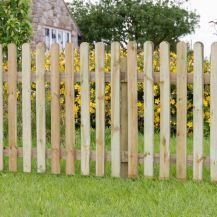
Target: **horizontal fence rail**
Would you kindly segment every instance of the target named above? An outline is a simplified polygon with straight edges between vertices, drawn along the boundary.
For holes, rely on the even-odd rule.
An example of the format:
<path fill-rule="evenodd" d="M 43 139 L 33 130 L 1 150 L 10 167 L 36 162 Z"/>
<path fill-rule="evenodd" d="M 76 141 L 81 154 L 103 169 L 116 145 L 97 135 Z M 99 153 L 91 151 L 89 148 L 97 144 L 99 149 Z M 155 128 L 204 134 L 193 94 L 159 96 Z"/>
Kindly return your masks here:
<path fill-rule="evenodd" d="M 170 72 L 170 83 L 176 85 L 177 81 L 177 74 Z M 153 75 L 153 82 L 156 83 L 160 83 L 160 72 L 154 72 Z M 210 73 L 204 73 L 203 76 L 203 80 L 204 84 L 210 84 Z M 194 74 L 192 73 L 188 73 L 187 78 L 187 83 L 189 84 L 193 84 L 194 80 Z M 137 81 L 140 82 L 144 82 L 145 75 L 143 73 L 137 72 Z M 77 72 L 75 73 L 74 74 L 74 82 L 81 82 L 81 73 Z M 89 75 L 89 81 L 91 82 L 95 82 L 96 80 L 96 73 L 94 72 L 90 72 Z M 44 78 L 46 83 L 51 81 L 51 72 L 45 72 Z M 105 72 L 105 82 L 111 82 L 111 73 L 109 73 Z M 120 72 L 120 81 L 122 82 L 126 82 L 127 80 L 125 76 L 125 72 Z M 22 72 L 18 72 L 17 75 L 17 82 L 22 82 Z M 66 75 L 65 73 L 61 73 L 60 76 L 60 81 L 63 82 L 66 80 Z M 31 82 L 36 82 L 36 73 L 32 72 L 31 75 Z M 3 81 L 8 81 L 8 72 L 3 72 Z"/>
<path fill-rule="evenodd" d="M 18 168 L 18 157 L 23 159 L 23 172 L 31 173 L 33 167 L 32 160 L 37 159 L 37 173 L 43 173 L 47 171 L 47 159 L 51 160 L 51 174 L 61 174 L 61 160 L 66 160 L 65 171 L 67 175 L 76 175 L 76 159 L 81 162 L 81 174 L 85 176 L 90 175 L 91 161 L 95 161 L 95 175 L 101 177 L 106 174 L 106 161 L 111 163 L 111 176 L 116 177 L 122 177 L 137 178 L 139 174 L 138 164 L 142 164 L 144 177 L 154 178 L 154 165 L 159 163 L 159 179 L 168 179 L 171 175 L 170 169 L 172 164 L 176 164 L 176 179 L 187 179 L 187 165 L 191 165 L 193 169 L 193 179 L 198 181 L 203 179 L 203 166 L 209 167 L 211 181 L 217 181 L 217 136 L 216 132 L 217 124 L 217 43 L 213 43 L 211 53 L 211 73 L 204 73 L 203 63 L 204 59 L 203 52 L 203 44 L 198 42 L 194 46 L 194 66 L 193 73 L 187 73 L 187 45 L 183 42 L 177 43 L 177 68 L 176 73 L 170 72 L 170 45 L 166 42 L 162 42 L 159 47 L 160 65 L 159 72 L 154 72 L 154 45 L 149 41 L 144 43 L 144 60 L 143 73 L 137 71 L 137 42 L 129 42 L 127 48 L 127 57 L 121 57 L 120 43 L 114 41 L 111 46 L 111 53 L 110 72 L 105 72 L 105 59 L 106 49 L 103 43 L 95 43 L 95 72 L 90 72 L 90 62 L 89 58 L 90 50 L 88 43 L 82 43 L 80 47 L 80 72 L 75 72 L 74 66 L 75 54 L 73 44 L 67 43 L 64 52 L 65 73 L 60 73 L 59 60 L 60 49 L 57 43 L 53 44 L 50 53 L 50 69 L 45 71 L 45 47 L 43 43 L 39 43 L 36 48 L 36 72 L 31 72 L 32 61 L 30 44 L 23 44 L 22 49 L 22 55 L 21 72 L 18 72 L 17 55 L 17 47 L 13 44 L 8 45 L 8 70 L 4 72 L 3 61 L 3 49 L 0 45 L 0 170 L 5 170 L 4 157 L 8 158 L 9 171 L 16 172 Z M 210 84 L 210 112 L 211 116 L 210 135 L 210 156 L 205 156 L 203 148 L 204 131 L 203 102 L 205 84 Z M 193 155 L 187 155 L 187 116 L 188 84 L 193 84 Z M 138 83 L 142 83 L 144 89 L 143 93 L 144 103 L 144 132 L 143 153 L 138 151 L 139 142 L 138 137 Z M 177 102 L 176 107 L 177 111 L 176 138 L 176 155 L 171 154 L 171 109 L 170 105 L 171 93 L 171 84 L 176 86 Z M 106 151 L 105 125 L 106 119 L 105 101 L 106 95 L 105 82 L 111 83 L 111 129 L 111 151 Z M 91 143 L 90 86 L 91 82 L 95 82 L 96 123 L 96 150 L 91 150 Z M 159 144 L 155 144 L 154 137 L 155 133 L 154 126 L 154 84 L 160 84 L 160 139 Z M 76 131 L 74 110 L 75 98 L 75 90 L 74 86 L 76 82 L 80 82 L 81 92 L 81 118 L 80 131 Z M 18 147 L 17 123 L 18 111 L 17 91 L 20 83 L 22 83 L 22 147 Z M 64 115 L 65 127 L 63 135 L 61 125 L 60 117 L 62 110 L 60 102 L 60 87 L 62 81 L 65 85 L 65 98 Z M 31 85 L 34 81 L 36 85 L 36 101 L 34 110 L 31 103 Z M 36 147 L 33 147 L 32 115 L 36 115 Z M 7 109 L 8 138 L 4 138 L 4 109 Z M 46 121 L 50 122 L 51 129 L 50 133 L 51 143 L 47 148 L 47 132 Z M 50 83 L 50 104 L 46 106 L 46 83 Z M 4 82 L 7 82 L 8 88 L 6 106 L 4 99 Z M 76 148 L 76 132 L 80 132 L 80 150 Z M 160 146 L 160 153 L 154 153 L 154 146 Z M 63 136 L 65 138 L 65 144 L 61 143 Z M 8 142 L 4 148 L 4 140 Z"/>

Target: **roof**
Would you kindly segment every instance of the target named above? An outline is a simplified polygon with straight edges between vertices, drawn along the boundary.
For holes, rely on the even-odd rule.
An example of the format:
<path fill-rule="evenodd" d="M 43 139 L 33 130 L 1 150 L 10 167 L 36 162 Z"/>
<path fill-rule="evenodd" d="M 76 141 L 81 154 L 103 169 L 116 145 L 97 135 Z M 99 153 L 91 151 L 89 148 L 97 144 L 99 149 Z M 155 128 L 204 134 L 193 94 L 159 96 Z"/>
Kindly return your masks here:
<path fill-rule="evenodd" d="M 76 21 L 72 15 L 65 1 L 63 0 L 62 0 L 67 10 L 70 15 L 70 16 L 75 24 L 78 32 L 80 37 L 81 35 L 82 37 L 82 34 L 78 26 Z"/>

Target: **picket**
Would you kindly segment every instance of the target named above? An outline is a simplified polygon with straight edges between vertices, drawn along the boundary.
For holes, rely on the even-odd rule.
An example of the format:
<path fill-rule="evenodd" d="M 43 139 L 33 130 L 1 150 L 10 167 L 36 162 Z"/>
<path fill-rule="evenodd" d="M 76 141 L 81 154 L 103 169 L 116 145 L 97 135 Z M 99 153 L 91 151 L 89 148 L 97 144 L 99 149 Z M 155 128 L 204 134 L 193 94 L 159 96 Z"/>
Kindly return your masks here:
<path fill-rule="evenodd" d="M 60 88 L 59 67 L 59 44 L 55 43 L 51 46 L 51 136 L 52 156 L 52 167 L 51 169 L 53 174 L 59 174 L 60 172 L 60 90 L 59 92 Z"/>
<path fill-rule="evenodd" d="M 160 45 L 160 72 L 154 72 L 154 47 L 152 42 L 148 41 L 144 43 L 144 73 L 138 72 L 137 63 L 137 43 L 129 42 L 127 48 L 127 55 L 123 57 L 119 41 L 111 44 L 111 73 L 105 73 L 107 57 L 105 46 L 102 42 L 95 44 L 95 72 L 90 72 L 92 68 L 88 43 L 81 43 L 80 48 L 80 72 L 76 72 L 78 62 L 74 61 L 76 53 L 72 43 L 67 43 L 64 52 L 64 62 L 65 72 L 60 74 L 59 59 L 60 52 L 58 43 L 53 43 L 50 55 L 50 71 L 45 71 L 45 60 L 48 61 L 49 57 L 45 57 L 45 47 L 43 43 L 39 43 L 36 47 L 36 60 L 31 55 L 31 46 L 28 42 L 22 46 L 22 63 L 17 64 L 17 47 L 13 44 L 8 45 L 8 68 L 3 61 L 6 56 L 0 44 L 0 171 L 4 169 L 4 157 L 9 157 L 9 171 L 17 172 L 17 157 L 23 158 L 23 171 L 30 173 L 32 169 L 32 160 L 37 157 L 37 171 L 41 173 L 46 171 L 46 158 L 51 161 L 51 173 L 56 174 L 61 174 L 61 159 L 66 161 L 66 175 L 75 175 L 76 171 L 75 161 L 81 161 L 81 174 L 86 176 L 90 175 L 90 161 L 96 161 L 96 176 L 102 176 L 106 174 L 105 161 L 111 162 L 111 177 L 121 177 L 138 178 L 138 164 L 144 165 L 143 176 L 149 178 L 154 178 L 154 164 L 160 164 L 160 179 L 168 179 L 170 175 L 170 164 L 176 164 L 176 179 L 186 179 L 187 164 L 193 165 L 193 179 L 198 181 L 203 179 L 203 166 L 210 166 L 210 173 L 211 181 L 217 182 L 217 139 L 216 135 L 217 121 L 217 43 L 212 43 L 211 58 L 211 73 L 204 73 L 203 43 L 197 42 L 194 46 L 194 73 L 187 73 L 187 45 L 183 42 L 177 43 L 177 73 L 170 73 L 170 45 L 164 41 Z M 210 157 L 203 154 L 204 127 L 204 84 L 210 84 Z M 193 84 L 193 155 L 187 157 L 187 84 Z M 176 85 L 177 90 L 176 151 L 176 155 L 170 155 L 170 122 L 174 124 L 170 119 L 171 85 Z M 138 148 L 138 107 L 140 110 L 140 103 L 136 104 L 138 100 L 137 91 L 139 82 L 144 82 L 144 95 L 139 94 L 139 100 L 144 96 L 144 105 L 140 119 L 144 117 L 144 150 L 139 152 Z M 154 153 L 155 119 L 159 114 L 155 112 L 155 89 L 159 87 L 153 84 L 160 84 L 160 124 L 160 153 Z M 17 147 L 17 125 L 17 90 L 22 87 L 22 138 L 23 147 Z M 49 93 L 49 86 L 51 95 L 51 148 L 46 148 L 46 93 Z M 30 93 L 35 90 L 31 86 L 32 82 L 36 82 L 36 122 L 37 148 L 32 147 L 32 137 L 35 133 L 32 128 L 32 118 L 33 112 L 31 99 L 35 97 Z M 96 116 L 95 120 L 96 128 L 96 150 L 91 150 L 91 140 L 90 103 L 96 103 Z M 111 111 L 111 152 L 106 152 L 105 121 Z M 74 149 L 77 145 L 75 140 L 76 134 L 75 128 L 79 123 L 74 113 L 80 103 L 81 112 L 77 114 L 81 121 L 80 125 L 81 135 L 81 150 Z M 4 147 L 3 135 L 5 118 L 3 115 L 5 111 L 4 105 L 6 96 L 8 101 L 6 112 L 8 112 L 8 147 Z M 65 121 L 65 141 L 64 148 L 60 146 L 60 128 L 61 108 L 66 113 L 63 122 Z M 110 82 L 111 92 L 111 110 L 105 99 L 106 93 L 105 82 Z M 65 83 L 65 107 L 61 107 L 60 89 Z M 90 93 L 90 88 L 91 82 L 95 82 L 95 100 Z M 81 90 L 81 101 L 75 94 Z M 36 63 L 36 73 L 30 71 L 35 69 L 31 64 Z M 17 66 L 22 66 L 22 72 L 17 72 Z M 4 91 L 8 84 L 8 91 L 4 96 Z M 80 90 L 76 82 L 80 82 Z"/>
<path fill-rule="evenodd" d="M 118 42 L 114 42 L 111 46 L 111 154 L 112 152 L 111 170 L 112 176 L 117 177 L 121 176 L 120 175 L 120 161 L 121 163 L 120 156 L 120 145 L 121 147 L 120 140 L 120 135 L 121 137 L 120 130 L 121 130 L 120 123 L 120 45 Z"/>
<path fill-rule="evenodd" d="M 194 77 L 193 94 L 194 98 L 193 100 L 194 104 L 193 123 L 193 154 L 194 158 L 193 165 L 193 179 L 196 180 L 202 180 L 203 172 L 203 138 L 204 140 L 203 125 L 204 120 L 203 117 L 203 44 L 199 42 L 194 44 Z"/>
<path fill-rule="evenodd" d="M 17 97 L 16 93 L 17 89 L 17 81 L 16 83 L 17 75 L 17 54 L 16 45 L 14 44 L 9 44 L 8 47 L 8 133 L 9 153 L 9 171 L 16 172 L 17 170 L 17 147 L 16 149 L 17 143 Z"/>
<path fill-rule="evenodd" d="M 28 173 L 31 172 L 31 161 L 32 141 L 31 112 L 31 45 L 29 44 L 24 44 L 22 47 L 22 111 L 23 139 L 23 171 Z"/>
<path fill-rule="evenodd" d="M 128 96 L 127 71 L 127 57 L 121 57 L 120 64 L 120 71 L 123 77 L 120 88 L 120 112 L 120 143 L 120 148 L 121 154 L 120 152 L 121 157 L 120 176 L 124 178 L 127 178 L 128 176 L 128 162 L 127 162 L 123 160 L 123 155 L 125 158 L 125 156 L 128 151 Z"/>
<path fill-rule="evenodd" d="M 95 70 L 96 76 L 96 176 L 104 176 L 105 170 L 105 141 L 105 88 L 104 67 L 104 56 L 105 56 L 104 52 L 105 48 L 103 43 L 97 43 L 95 48 L 96 64 Z"/>
<path fill-rule="evenodd" d="M 210 173 L 211 181 L 216 182 L 217 182 L 217 135 L 216 131 L 217 127 L 217 100 L 216 96 L 217 92 L 217 48 L 217 42 L 216 42 L 212 44 L 211 53 L 211 70 L 210 89 L 210 98 L 211 96 L 210 103 L 210 117 L 211 121 L 210 126 Z"/>
<path fill-rule="evenodd" d="M 80 60 L 81 80 L 81 171 L 83 175 L 89 175 L 90 171 L 90 97 L 89 93 L 90 89 L 89 84 L 89 44 L 87 43 L 82 43 L 80 47 Z"/>
<path fill-rule="evenodd" d="M 43 43 L 39 43 L 36 48 L 36 122 L 37 128 L 36 126 L 37 136 L 37 172 L 42 173 L 46 171 L 46 158 L 45 154 L 46 144 L 46 127 L 45 106 L 45 46 Z"/>
<path fill-rule="evenodd" d="M 138 123 L 137 116 L 138 118 L 137 109 L 137 46 L 135 42 L 129 42 L 128 45 L 128 58 L 127 62 L 128 86 L 128 176 L 131 178 L 136 178 L 138 174 Z"/>
<path fill-rule="evenodd" d="M 170 51 L 169 44 L 166 42 L 162 42 L 160 45 L 160 94 L 161 92 L 160 99 L 160 179 L 168 179 L 169 177 L 170 165 L 170 71 L 169 73 L 170 65 Z"/>
<path fill-rule="evenodd" d="M 4 142 L 3 138 L 4 134 L 3 136 L 3 129 L 4 131 L 3 126 L 4 121 L 3 114 L 4 110 L 3 109 L 3 92 L 4 94 L 3 85 L 3 52 L 2 45 L 0 45 L 0 171 L 2 171 L 4 167 L 4 162 L 3 157 L 4 157 L 3 153 L 4 147 L 3 142 Z"/>
<path fill-rule="evenodd" d="M 179 42 L 177 45 L 177 120 L 176 147 L 176 155 L 177 159 L 176 168 L 176 175 L 177 179 L 185 179 L 186 177 L 186 163 L 187 155 L 186 151 L 187 139 L 187 44 L 183 42 Z"/>
<path fill-rule="evenodd" d="M 75 126 L 74 105 L 74 55 L 74 48 L 72 44 L 67 42 L 65 50 L 65 71 L 66 75 L 65 84 L 65 101 L 66 99 L 65 106 L 65 119 L 66 127 L 65 131 L 66 143 L 67 154 L 66 161 L 66 174 L 69 175 L 74 175 L 75 173 Z"/>
<path fill-rule="evenodd" d="M 144 45 L 144 98 L 144 176 L 147 177 L 153 177 L 153 173 L 154 153 L 154 94 L 153 83 L 154 85 L 153 76 L 153 53 L 154 47 L 152 42 L 146 42 Z"/>

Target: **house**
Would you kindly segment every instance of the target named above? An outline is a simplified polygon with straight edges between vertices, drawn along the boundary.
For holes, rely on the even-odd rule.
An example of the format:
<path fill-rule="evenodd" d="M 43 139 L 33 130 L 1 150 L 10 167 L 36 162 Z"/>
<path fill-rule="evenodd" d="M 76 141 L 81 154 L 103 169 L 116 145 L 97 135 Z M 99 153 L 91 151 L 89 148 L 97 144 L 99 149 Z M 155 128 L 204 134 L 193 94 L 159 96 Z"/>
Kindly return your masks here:
<path fill-rule="evenodd" d="M 79 44 L 79 40 L 82 36 L 80 31 L 74 19 L 71 15 L 69 10 L 64 0 L 32 0 L 31 5 L 31 17 L 33 32 L 33 46 L 35 47 L 37 43 L 41 42 L 45 42 L 46 46 L 46 50 L 50 49 L 52 43 L 56 42 L 59 43 L 60 47 L 64 49 L 66 42 L 72 42 L 76 48 Z"/>

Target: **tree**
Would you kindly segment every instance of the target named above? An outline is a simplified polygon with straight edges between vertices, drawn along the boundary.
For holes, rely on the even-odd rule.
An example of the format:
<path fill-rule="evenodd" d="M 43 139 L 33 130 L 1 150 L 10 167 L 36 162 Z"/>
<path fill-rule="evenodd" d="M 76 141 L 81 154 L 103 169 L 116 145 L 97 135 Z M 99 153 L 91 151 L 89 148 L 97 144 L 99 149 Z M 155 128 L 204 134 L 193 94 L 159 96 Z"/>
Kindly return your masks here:
<path fill-rule="evenodd" d="M 136 40 L 140 47 L 145 41 L 149 40 L 153 41 L 156 46 L 162 41 L 166 40 L 173 46 L 177 43 L 180 37 L 194 32 L 196 26 L 199 20 L 199 16 L 193 12 L 185 10 L 180 6 L 187 0 L 167 0 L 163 1 L 155 0 L 157 1 L 131 0 L 102 0 L 98 3 L 93 3 L 80 0 L 75 0 L 69 4 L 72 13 L 75 18 L 80 29 L 83 34 L 83 40 L 93 44 L 96 41 L 102 41 L 108 44 L 112 41 L 120 41 L 124 48 L 129 40 Z"/>
<path fill-rule="evenodd" d="M 7 44 L 11 43 L 15 43 L 18 47 L 19 51 L 22 44 L 30 41 L 31 37 L 31 33 L 32 31 L 29 13 L 30 9 L 30 1 L 28 0 L 3 0 L 5 1 L 0 1 L 0 42 L 3 46 L 3 48 L 6 48 Z"/>

